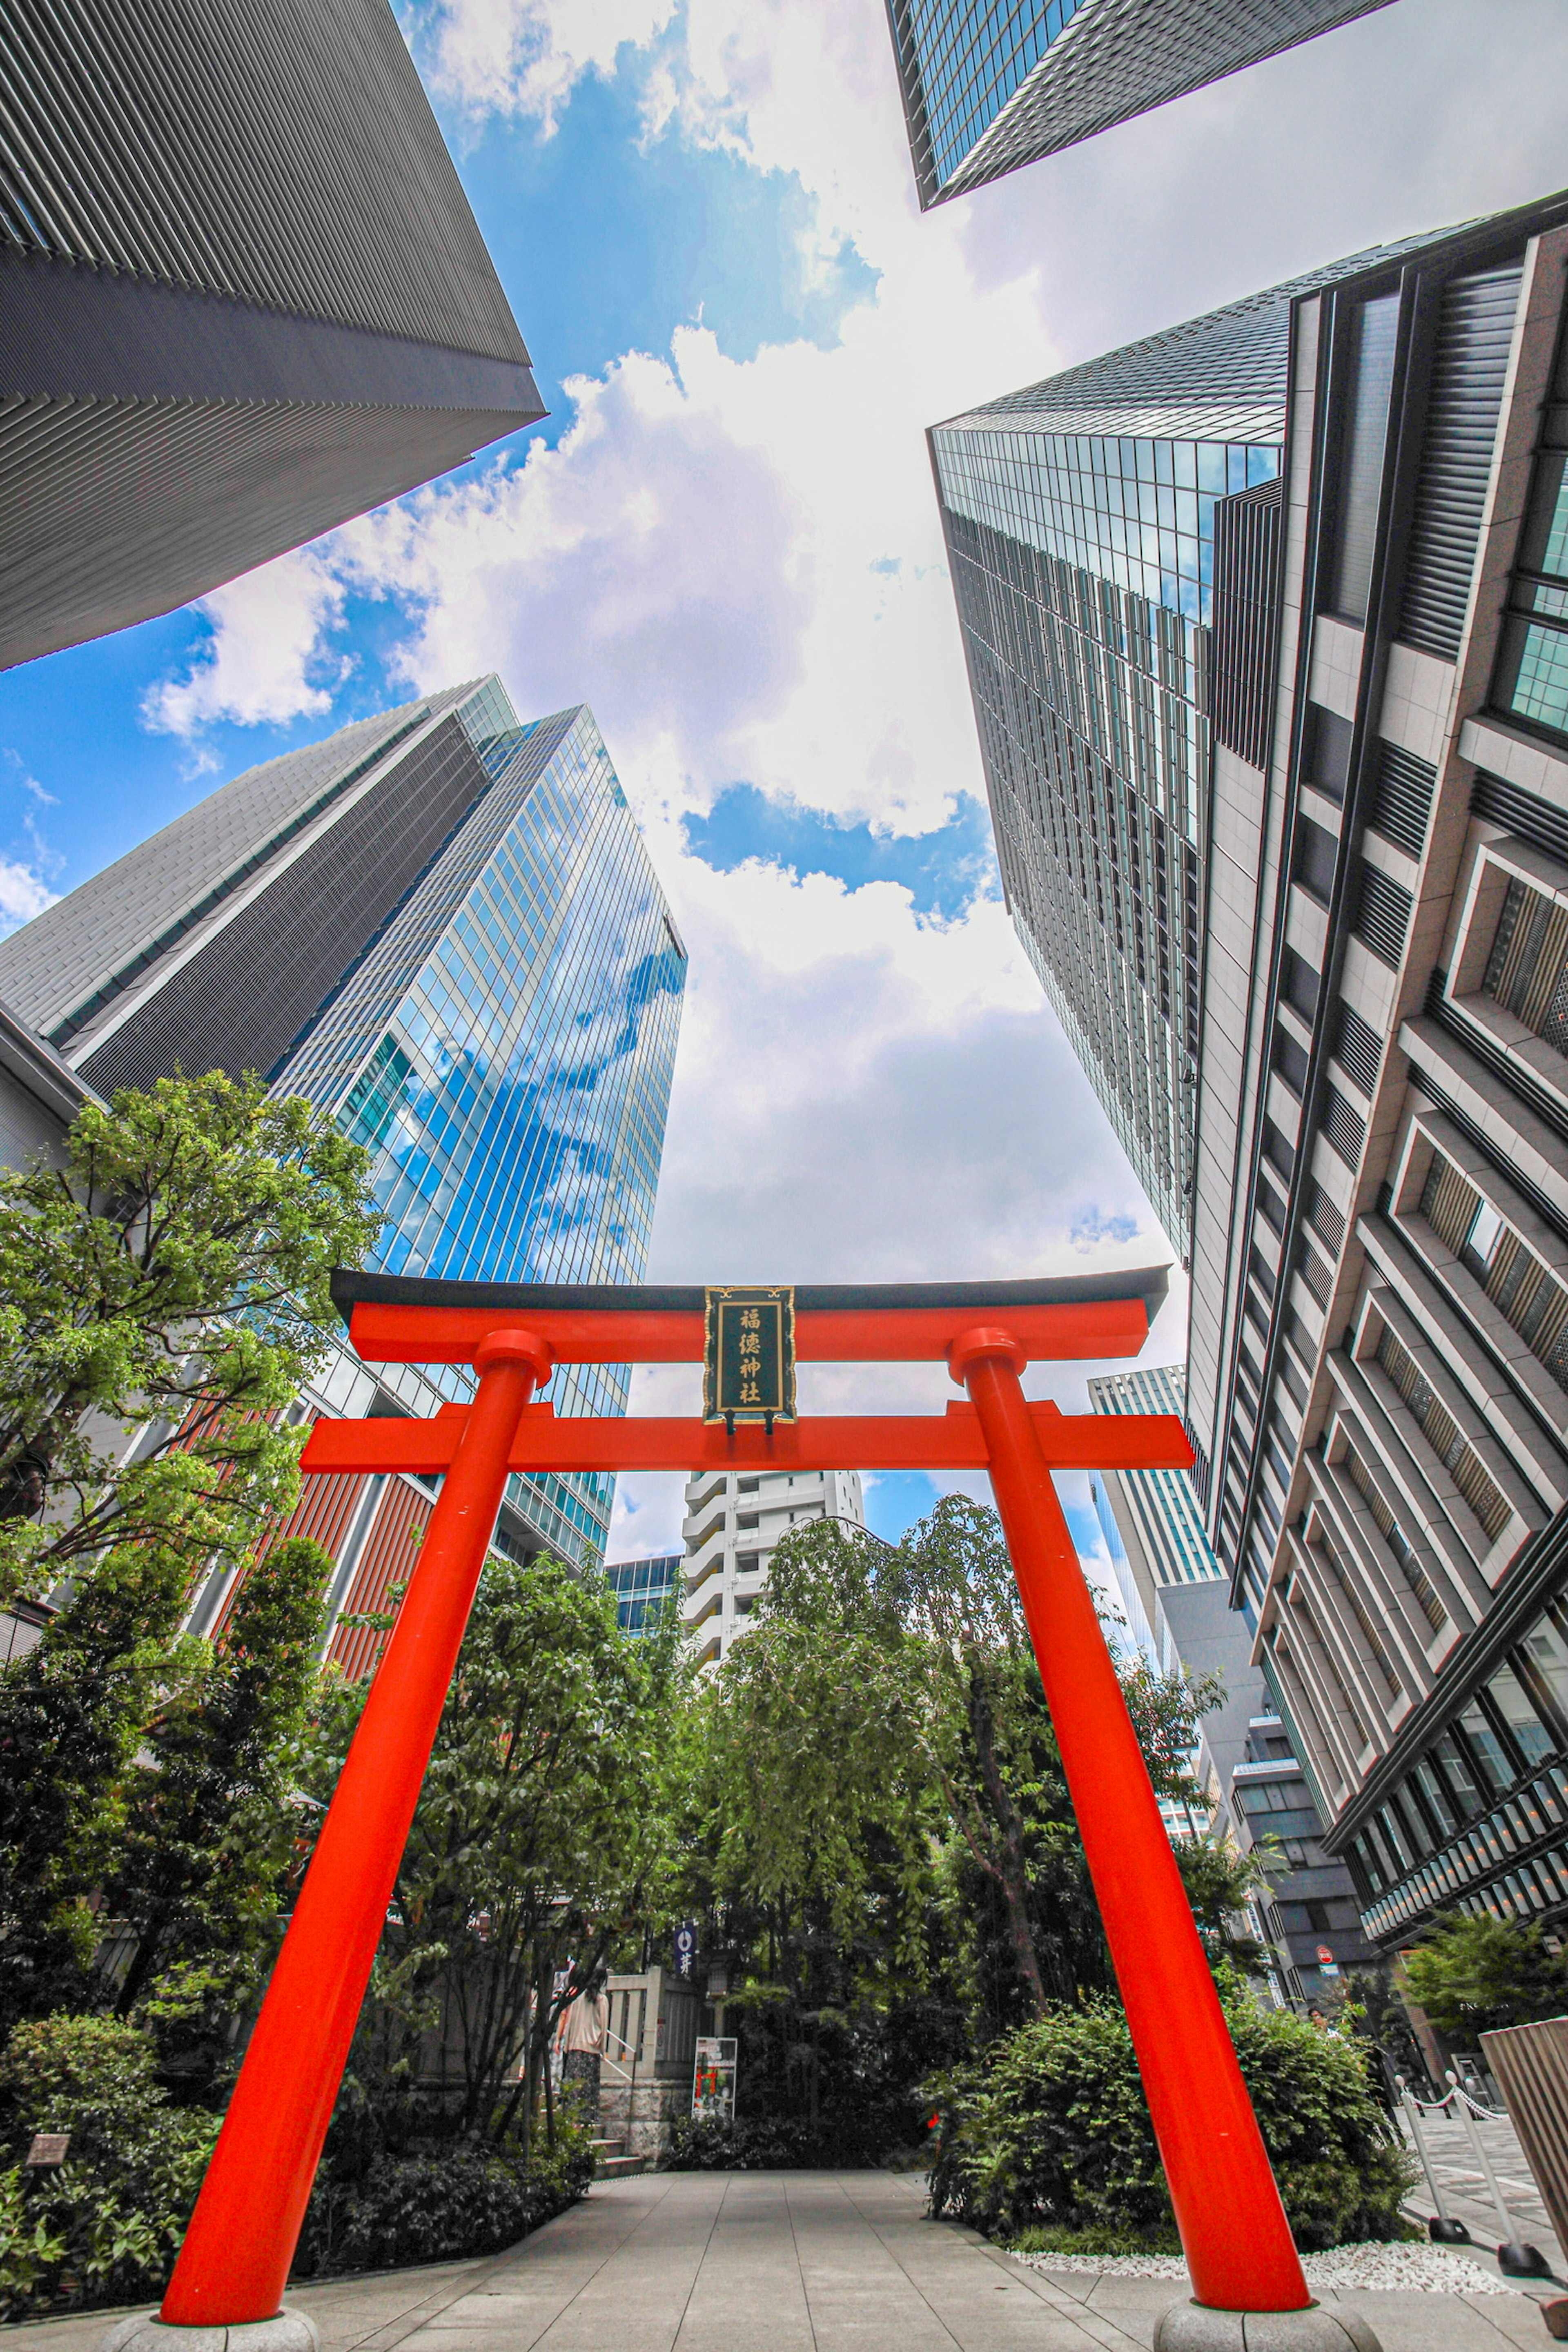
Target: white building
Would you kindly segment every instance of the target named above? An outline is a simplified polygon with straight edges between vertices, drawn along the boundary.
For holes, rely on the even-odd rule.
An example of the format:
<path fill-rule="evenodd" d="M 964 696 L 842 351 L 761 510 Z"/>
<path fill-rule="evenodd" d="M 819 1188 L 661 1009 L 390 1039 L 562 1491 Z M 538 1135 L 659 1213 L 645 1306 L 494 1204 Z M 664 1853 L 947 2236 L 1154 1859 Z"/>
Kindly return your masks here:
<path fill-rule="evenodd" d="M 865 1526 L 861 1478 L 857 1472 L 775 1471 L 706 1471 L 687 1482 L 683 1529 L 685 1555 L 681 1614 L 687 1635 L 703 1664 L 719 1660 L 752 1612 L 767 1578 L 774 1546 L 794 1526 L 832 1517 L 858 1528 Z"/>

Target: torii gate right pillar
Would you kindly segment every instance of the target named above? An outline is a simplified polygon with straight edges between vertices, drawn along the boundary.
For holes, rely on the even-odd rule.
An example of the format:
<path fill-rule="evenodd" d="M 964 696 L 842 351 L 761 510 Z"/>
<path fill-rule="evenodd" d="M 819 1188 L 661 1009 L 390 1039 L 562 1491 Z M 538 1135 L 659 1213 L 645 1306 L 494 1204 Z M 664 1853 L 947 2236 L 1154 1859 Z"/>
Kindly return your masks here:
<path fill-rule="evenodd" d="M 1195 2297 L 1163 2315 L 1154 2352 L 1241 2352 L 1261 2321 L 1279 2352 L 1377 2352 L 1376 2340 L 1360 2321 L 1313 2305 L 1173 1850 L 1081 1565 L 1019 1382 L 1028 1352 L 1003 1328 L 974 1328 L 952 1344 L 948 1364 L 976 1406 L 989 1456 L 990 1476 L 1128 2020 Z"/>

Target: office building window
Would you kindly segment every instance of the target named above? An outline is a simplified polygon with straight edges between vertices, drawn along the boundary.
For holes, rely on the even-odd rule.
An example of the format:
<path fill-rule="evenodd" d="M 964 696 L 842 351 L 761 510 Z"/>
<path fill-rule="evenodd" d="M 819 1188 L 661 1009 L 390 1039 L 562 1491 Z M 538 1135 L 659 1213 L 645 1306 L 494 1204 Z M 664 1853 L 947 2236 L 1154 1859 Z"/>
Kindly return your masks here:
<path fill-rule="evenodd" d="M 1392 1327 L 1385 1325 L 1379 1340 L 1376 1360 L 1388 1376 L 1443 1465 L 1447 1469 L 1490 1540 L 1496 1541 L 1512 1518 L 1512 1507 Z M 1435 1591 L 1422 1601 L 1436 1631 L 1447 1620 Z"/>
<path fill-rule="evenodd" d="M 1435 1153 L 1420 1202 L 1421 1213 L 1438 1237 L 1453 1249 L 1560 1388 L 1568 1393 L 1568 1288 L 1551 1272 L 1479 1192 L 1441 1153 Z"/>
<path fill-rule="evenodd" d="M 1331 610 L 1346 620 L 1363 625 L 1367 616 L 1399 310 L 1399 296 L 1390 295 L 1360 305 L 1352 323 L 1349 392 L 1342 446 Z"/>
<path fill-rule="evenodd" d="M 1568 345 L 1560 353 L 1553 396 L 1542 413 L 1541 442 L 1518 566 L 1512 577 L 1510 615 L 1503 633 L 1495 698 L 1501 709 L 1559 736 L 1568 735 Z"/>
<path fill-rule="evenodd" d="M 1510 881 L 1482 985 L 1484 992 L 1558 1052 L 1568 1055 L 1568 908 L 1516 877 Z"/>

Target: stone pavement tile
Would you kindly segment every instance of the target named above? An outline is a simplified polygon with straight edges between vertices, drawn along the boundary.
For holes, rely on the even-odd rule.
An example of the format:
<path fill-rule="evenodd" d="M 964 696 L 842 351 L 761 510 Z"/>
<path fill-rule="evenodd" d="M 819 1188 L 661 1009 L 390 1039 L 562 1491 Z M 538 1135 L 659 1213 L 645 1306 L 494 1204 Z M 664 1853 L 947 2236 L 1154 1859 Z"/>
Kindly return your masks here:
<path fill-rule="evenodd" d="M 676 2338 L 679 2352 L 812 2352 L 815 2338 L 791 2218 L 788 2175 L 727 2175 L 730 2185 Z"/>
<path fill-rule="evenodd" d="M 1325 2305 L 1353 2310 L 1363 2315 L 1378 2337 L 1384 2352 L 1509 2352 L 1513 2346 L 1529 2347 L 1531 2352 L 1549 2352 L 1550 2340 L 1532 2299 L 1521 2296 L 1474 2296 L 1364 2290 L 1323 2296 Z"/>

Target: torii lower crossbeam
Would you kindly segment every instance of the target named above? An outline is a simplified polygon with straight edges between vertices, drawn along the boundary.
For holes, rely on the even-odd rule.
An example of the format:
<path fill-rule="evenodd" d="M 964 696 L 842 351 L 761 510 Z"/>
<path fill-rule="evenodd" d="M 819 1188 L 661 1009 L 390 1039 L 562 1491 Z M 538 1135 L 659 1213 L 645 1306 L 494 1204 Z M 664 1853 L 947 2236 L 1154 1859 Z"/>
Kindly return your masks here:
<path fill-rule="evenodd" d="M 1192 1452 L 1173 1416 L 1068 1416 L 1025 1400 L 1019 1376 L 1030 1360 L 1135 1356 L 1164 1288 L 1163 1272 L 1058 1282 L 795 1291 L 796 1353 L 805 1360 L 943 1360 L 969 1397 L 940 1417 L 856 1417 L 725 1428 L 698 1421 L 568 1420 L 530 1401 L 558 1363 L 700 1360 L 703 1343 L 702 1293 L 450 1284 L 340 1275 L 333 1290 L 365 1360 L 471 1364 L 479 1376 L 474 1402 L 421 1421 L 318 1422 L 301 1460 L 306 1472 L 404 1469 L 443 1474 L 440 1493 L 290 1921 L 160 2316 L 166 2325 L 208 2328 L 263 2321 L 277 2314 L 400 1860 L 509 1472 L 749 1466 L 986 1468 L 992 1481 L 1134 2042 L 1198 2304 L 1232 2312 L 1300 2312 L 1310 2302 L 1305 2282 L 1154 1793 L 1054 1485 L 1055 1468 L 1188 1466 Z"/>

